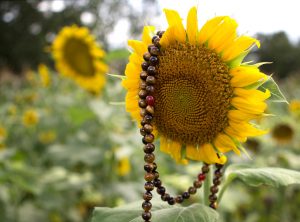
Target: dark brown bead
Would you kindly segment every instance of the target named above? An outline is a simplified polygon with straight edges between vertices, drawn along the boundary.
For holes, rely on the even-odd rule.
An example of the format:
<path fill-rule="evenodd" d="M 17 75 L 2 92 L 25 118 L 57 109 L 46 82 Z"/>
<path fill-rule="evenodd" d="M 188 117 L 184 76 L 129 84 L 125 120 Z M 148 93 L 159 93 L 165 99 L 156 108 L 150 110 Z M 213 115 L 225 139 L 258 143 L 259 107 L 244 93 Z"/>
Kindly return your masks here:
<path fill-rule="evenodd" d="M 143 194 L 143 199 L 147 201 L 150 201 L 152 199 L 152 195 L 150 191 L 149 193 L 148 191 Z"/>
<path fill-rule="evenodd" d="M 148 62 L 143 62 L 141 66 L 142 68 L 142 70 L 147 71 L 148 66 L 149 66 Z"/>
<path fill-rule="evenodd" d="M 215 194 L 211 194 L 210 196 L 209 194 L 209 198 L 210 202 L 215 202 L 217 200 L 217 196 Z"/>
<path fill-rule="evenodd" d="M 222 173 L 219 168 L 218 170 L 216 170 L 214 174 L 216 178 L 221 178 L 223 174 Z"/>
<path fill-rule="evenodd" d="M 140 79 L 145 80 L 146 80 L 146 79 L 148 75 L 149 74 L 145 71 L 142 71 L 140 74 Z M 148 68 L 147 67 L 147 69 L 148 69 Z"/>
<path fill-rule="evenodd" d="M 161 186 L 159 187 L 157 187 L 157 193 L 161 195 L 164 195 L 166 191 L 165 187 Z"/>
<path fill-rule="evenodd" d="M 217 186 L 221 184 L 221 182 L 219 178 L 214 178 L 213 180 L 213 184 Z"/>
<path fill-rule="evenodd" d="M 164 33 L 164 31 L 158 31 L 157 34 L 161 39 Z"/>
<path fill-rule="evenodd" d="M 153 171 L 155 179 L 158 179 L 159 177 L 159 173 L 157 171 Z"/>
<path fill-rule="evenodd" d="M 161 187 L 162 183 L 160 179 L 156 178 L 158 179 L 154 179 L 153 183 L 155 187 Z"/>
<path fill-rule="evenodd" d="M 225 165 L 219 164 L 215 164 L 215 166 L 219 169 L 220 169 Z"/>
<path fill-rule="evenodd" d="M 202 181 L 200 181 L 196 180 L 195 182 L 194 180 L 193 186 L 196 188 L 201 188 L 202 184 Z"/>
<path fill-rule="evenodd" d="M 208 173 L 209 171 L 209 165 L 204 165 L 202 168 L 202 172 L 204 173 Z"/>
<path fill-rule="evenodd" d="M 153 76 L 157 74 L 157 70 L 156 69 L 154 66 L 149 66 L 147 70 L 147 74 L 151 76 Z"/>
<path fill-rule="evenodd" d="M 154 115 L 154 107 L 149 105 L 146 107 L 146 112 L 152 115 Z"/>
<path fill-rule="evenodd" d="M 176 203 L 182 203 L 184 199 L 183 198 L 181 195 L 178 195 L 175 199 Z"/>
<path fill-rule="evenodd" d="M 152 143 L 154 140 L 154 135 L 152 134 L 146 134 L 144 137 L 146 142 L 148 143 Z"/>
<path fill-rule="evenodd" d="M 150 210 L 149 212 L 143 212 L 142 214 L 142 218 L 147 221 L 148 220 L 150 220 L 152 215 L 151 214 Z"/>
<path fill-rule="evenodd" d="M 148 201 L 144 201 L 142 204 L 142 208 L 147 212 L 152 208 L 152 206 L 151 202 Z"/>
<path fill-rule="evenodd" d="M 142 80 L 140 82 L 140 89 L 145 90 L 147 86 L 147 85 L 146 81 Z M 147 92 L 147 91 L 146 90 L 146 92 Z"/>
<path fill-rule="evenodd" d="M 152 163 L 155 159 L 155 157 L 153 153 L 148 153 L 150 154 L 145 154 L 144 158 L 145 162 L 150 163 Z"/>
<path fill-rule="evenodd" d="M 146 182 L 144 186 L 144 188 L 148 191 L 152 191 L 154 188 L 154 186 L 152 182 Z"/>
<path fill-rule="evenodd" d="M 190 194 L 195 194 L 197 191 L 198 190 L 194 187 L 189 187 L 188 192 Z"/>
<path fill-rule="evenodd" d="M 139 93 L 139 98 L 144 99 L 145 99 L 147 95 L 147 91 L 145 90 L 140 90 Z"/>
<path fill-rule="evenodd" d="M 161 47 L 160 42 L 160 38 L 159 38 L 155 39 L 155 41 L 153 43 L 155 46 L 160 48 Z"/>
<path fill-rule="evenodd" d="M 148 44 L 148 52 L 150 53 L 152 47 L 155 47 L 154 44 L 150 44 L 149 46 Z"/>
<path fill-rule="evenodd" d="M 154 86 L 150 85 L 149 85 L 146 86 L 146 91 L 151 94 L 154 93 L 154 89 L 155 91 Z"/>
<path fill-rule="evenodd" d="M 217 207 L 217 203 L 215 202 L 213 203 L 212 203 L 209 205 L 212 209 L 216 209 Z"/>
<path fill-rule="evenodd" d="M 145 115 L 145 117 L 143 119 L 145 122 L 144 126 L 146 124 L 150 124 L 153 118 L 152 115 L 146 114 L 148 115 Z"/>
<path fill-rule="evenodd" d="M 152 153 L 155 149 L 155 145 L 151 143 L 149 143 L 145 145 L 144 148 L 144 152 L 150 154 L 148 153 Z"/>
<path fill-rule="evenodd" d="M 145 124 L 143 127 L 144 131 L 148 133 L 151 133 L 153 130 L 153 126 L 149 124 Z M 147 111 L 147 107 L 148 107 L 147 105 L 146 109 Z"/>
<path fill-rule="evenodd" d="M 146 109 L 140 109 L 140 116 L 143 117 L 147 114 Z"/>
<path fill-rule="evenodd" d="M 151 56 L 152 55 L 148 52 L 147 52 L 145 53 L 144 53 L 143 57 L 145 61 L 149 61 L 149 60 Z"/>
<path fill-rule="evenodd" d="M 149 182 L 150 182 L 154 179 L 154 175 L 151 173 L 147 173 L 144 175 L 144 179 Z"/>
<path fill-rule="evenodd" d="M 154 35 L 152 38 L 152 42 L 154 45 L 155 40 L 160 38 L 158 37 L 160 36 Z"/>
<path fill-rule="evenodd" d="M 141 122 L 140 122 L 143 127 L 146 123 L 146 121 L 144 119 L 144 117 L 142 121 L 141 119 Z"/>
<path fill-rule="evenodd" d="M 219 189 L 217 188 L 219 187 L 213 186 L 210 188 L 210 191 L 213 193 L 217 193 Z"/>
<path fill-rule="evenodd" d="M 171 196 L 167 193 L 166 193 L 162 195 L 161 198 L 163 201 L 168 201 L 170 197 Z"/>
<path fill-rule="evenodd" d="M 158 64 L 159 60 L 156 56 L 151 56 L 149 60 L 151 66 L 152 65 L 154 66 Z M 148 68 L 149 70 L 150 65 Z"/>
<path fill-rule="evenodd" d="M 184 192 L 182 195 L 182 196 L 184 199 L 188 199 L 190 196 L 191 195 L 187 192 Z"/>
<path fill-rule="evenodd" d="M 150 85 L 156 84 L 155 83 L 155 77 L 151 76 L 148 76 L 146 80 L 146 83 Z"/>
<path fill-rule="evenodd" d="M 168 201 L 169 206 L 170 205 L 174 205 L 175 203 L 175 199 L 172 197 L 170 197 Z"/>
<path fill-rule="evenodd" d="M 159 48 L 155 46 L 154 46 L 150 48 L 150 54 L 153 56 L 158 56 L 160 52 Z"/>
<path fill-rule="evenodd" d="M 146 133 L 144 129 L 142 128 L 140 129 L 140 133 L 142 136 L 146 135 Z"/>
<path fill-rule="evenodd" d="M 154 165 L 153 163 L 148 163 L 144 164 L 144 170 L 148 172 L 152 172 L 153 171 Z"/>
<path fill-rule="evenodd" d="M 153 171 L 155 171 L 157 169 L 157 165 L 154 161 L 153 163 L 154 167 Z"/>
<path fill-rule="evenodd" d="M 143 137 L 142 140 L 143 144 L 147 145 L 145 144 L 147 144 L 147 140 L 146 142 L 145 137 Z"/>
<path fill-rule="evenodd" d="M 141 100 L 140 98 L 138 103 L 140 108 L 146 108 L 147 105 L 146 100 L 142 99 Z"/>

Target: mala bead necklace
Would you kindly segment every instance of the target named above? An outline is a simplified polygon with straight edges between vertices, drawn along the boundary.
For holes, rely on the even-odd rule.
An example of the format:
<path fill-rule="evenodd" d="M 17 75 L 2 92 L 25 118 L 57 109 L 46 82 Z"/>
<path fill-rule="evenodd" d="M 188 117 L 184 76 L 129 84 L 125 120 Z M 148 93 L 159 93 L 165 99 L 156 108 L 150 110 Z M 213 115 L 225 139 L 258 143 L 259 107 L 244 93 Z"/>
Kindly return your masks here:
<path fill-rule="evenodd" d="M 170 205 L 174 205 L 176 203 L 181 203 L 185 200 L 188 199 L 197 192 L 197 189 L 201 188 L 204 180 L 206 179 L 206 175 L 209 171 L 209 165 L 205 163 L 204 164 L 198 177 L 188 189 L 188 190 L 177 196 L 173 197 L 167 192 L 165 187 L 162 185 L 162 181 L 159 179 L 159 175 L 155 161 L 155 156 L 153 152 L 155 151 L 155 146 L 153 143 L 155 138 L 153 134 L 153 119 L 155 115 L 155 99 L 153 95 L 155 89 L 156 75 L 158 75 L 156 66 L 159 64 L 160 46 L 160 41 L 165 31 L 158 31 L 156 35 L 152 39 L 152 44 L 148 46 L 148 51 L 143 55 L 144 61 L 141 65 L 143 71 L 140 74 L 140 87 L 138 104 L 140 108 L 140 114 L 142 118 L 141 122 L 140 134 L 143 136 L 142 141 L 144 145 L 143 149 L 145 154 L 144 157 L 145 164 L 144 165 L 145 174 L 144 176 L 145 182 L 144 186 L 145 190 L 143 197 L 144 201 L 142 205 L 143 210 L 142 217 L 145 222 L 150 222 L 152 216 L 151 211 L 152 206 L 151 201 L 153 196 L 152 191 L 156 188 L 157 193 L 161 196 L 161 199 Z M 223 165 L 216 164 L 216 169 L 214 173 L 213 185 L 210 189 L 211 193 L 209 197 L 210 204 L 210 208 L 217 209 L 217 197 L 218 187 L 221 183 L 222 169 Z"/>

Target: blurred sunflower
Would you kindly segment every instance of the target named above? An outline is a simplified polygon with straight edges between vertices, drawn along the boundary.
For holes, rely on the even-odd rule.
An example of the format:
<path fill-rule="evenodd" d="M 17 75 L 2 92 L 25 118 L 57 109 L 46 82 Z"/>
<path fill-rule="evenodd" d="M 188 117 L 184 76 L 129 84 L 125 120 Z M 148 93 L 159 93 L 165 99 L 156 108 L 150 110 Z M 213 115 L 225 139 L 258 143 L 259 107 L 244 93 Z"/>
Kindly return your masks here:
<path fill-rule="evenodd" d="M 297 99 L 293 100 L 292 100 L 289 105 L 289 108 L 290 112 L 295 113 L 300 113 L 300 100 L 295 100 Z"/>
<path fill-rule="evenodd" d="M 154 36 L 155 27 L 149 26 L 144 27 L 141 41 L 129 40 L 128 44 L 133 50 L 125 71 L 126 77 L 121 84 L 128 90 L 126 97 L 126 108 L 137 121 L 142 121 L 143 130 L 160 135 L 160 149 L 169 154 L 178 162 L 186 163 L 187 159 L 203 161 L 209 164 L 216 163 L 224 164 L 226 160 L 224 153 L 232 150 L 240 155 L 241 142 L 245 142 L 248 137 L 262 135 L 268 131 L 256 128 L 250 121 L 259 117 L 263 114 L 267 106 L 265 100 L 270 97 L 270 93 L 267 89 L 264 93 L 256 88 L 269 78 L 259 70 L 259 64 L 241 63 L 254 45 L 260 46 L 259 41 L 251 37 L 237 35 L 237 25 L 236 21 L 227 16 L 216 17 L 210 20 L 198 31 L 197 10 L 194 6 L 188 13 L 186 30 L 179 15 L 175 10 L 164 9 L 169 26 L 165 32 L 158 31 Z M 146 120 L 140 117 L 145 114 L 154 115 L 153 125 L 145 124 Z"/>
<path fill-rule="evenodd" d="M 126 175 L 130 172 L 131 168 L 130 162 L 128 157 L 123 157 L 119 160 L 118 161 L 117 174 L 121 176 L 125 176 Z"/>
<path fill-rule="evenodd" d="M 54 41 L 52 46 L 52 50 L 53 56 L 56 62 L 56 67 L 60 73 L 73 79 L 82 87 L 87 90 L 93 93 L 99 93 L 105 83 L 105 78 L 104 74 L 107 72 L 108 68 L 106 64 L 102 60 L 105 54 L 105 52 L 96 44 L 95 37 L 91 35 L 88 29 L 84 27 L 78 27 L 75 25 L 68 27 L 64 27 L 60 32 Z"/>
<path fill-rule="evenodd" d="M 41 83 L 43 87 L 48 87 L 50 85 L 51 81 L 48 68 L 47 67 L 45 64 L 39 64 L 38 69 L 38 71 Z"/>
<path fill-rule="evenodd" d="M 271 133 L 272 137 L 277 143 L 284 144 L 291 142 L 294 136 L 294 130 L 289 124 L 285 123 L 281 123 L 276 125 L 275 125 Z"/>
<path fill-rule="evenodd" d="M 23 122 L 24 125 L 28 127 L 31 126 L 33 126 L 37 124 L 39 120 L 39 116 L 37 112 L 33 109 L 30 109 L 28 110 L 24 113 L 22 118 Z"/>
<path fill-rule="evenodd" d="M 0 126 L 0 143 L 4 141 L 6 139 L 7 133 L 5 128 Z"/>
<path fill-rule="evenodd" d="M 55 131 L 49 130 L 51 131 L 47 131 L 39 133 L 38 137 L 40 142 L 44 144 L 48 144 L 52 142 L 56 139 L 57 136 Z"/>

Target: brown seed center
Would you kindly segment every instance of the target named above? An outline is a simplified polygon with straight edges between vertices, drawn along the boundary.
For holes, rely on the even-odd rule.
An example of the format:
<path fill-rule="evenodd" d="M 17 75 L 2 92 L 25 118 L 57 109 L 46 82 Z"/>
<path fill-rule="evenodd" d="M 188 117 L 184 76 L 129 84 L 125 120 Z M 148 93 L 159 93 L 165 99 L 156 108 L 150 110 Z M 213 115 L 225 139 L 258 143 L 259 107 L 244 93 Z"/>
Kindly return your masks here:
<path fill-rule="evenodd" d="M 218 54 L 204 46 L 194 46 L 187 44 L 175 44 L 164 49 L 159 57 L 159 64 L 157 67 L 158 72 L 156 80 L 154 96 L 156 101 L 155 104 L 155 123 L 159 132 L 166 137 L 184 144 L 203 144 L 208 142 L 212 142 L 218 133 L 223 131 L 228 124 L 227 113 L 230 107 L 230 99 L 233 94 L 233 90 L 230 84 L 229 68 L 220 58 Z"/>

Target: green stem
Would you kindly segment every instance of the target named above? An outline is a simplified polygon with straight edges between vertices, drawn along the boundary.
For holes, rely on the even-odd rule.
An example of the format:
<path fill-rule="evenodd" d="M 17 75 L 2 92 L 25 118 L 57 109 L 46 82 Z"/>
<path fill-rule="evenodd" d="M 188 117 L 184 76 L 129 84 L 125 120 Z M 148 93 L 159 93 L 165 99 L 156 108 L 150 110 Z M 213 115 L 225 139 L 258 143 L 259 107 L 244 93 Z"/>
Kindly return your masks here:
<path fill-rule="evenodd" d="M 209 168 L 210 169 L 208 173 L 206 175 L 206 179 L 204 181 L 204 204 L 208 206 L 209 206 L 210 202 L 209 203 L 210 188 L 212 184 L 212 168 L 210 165 Z"/>

